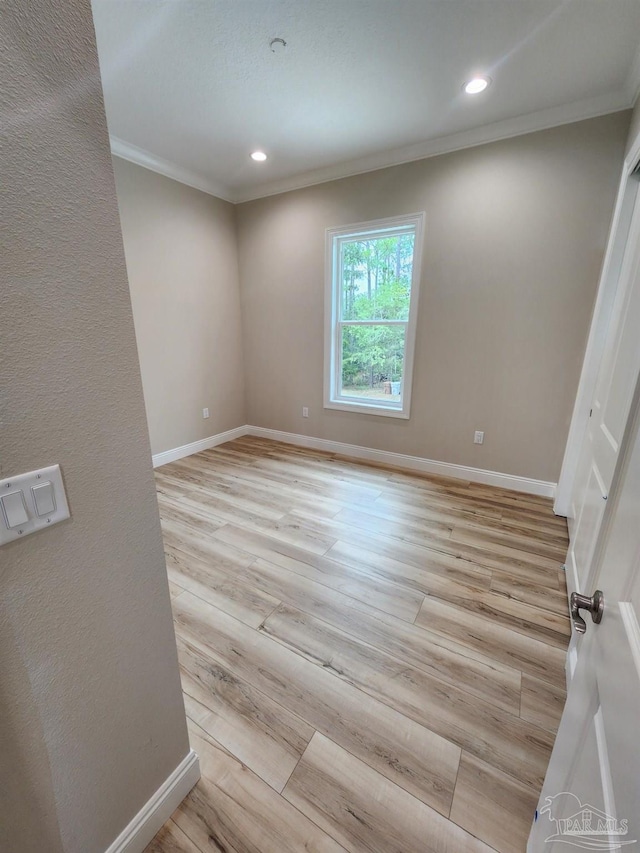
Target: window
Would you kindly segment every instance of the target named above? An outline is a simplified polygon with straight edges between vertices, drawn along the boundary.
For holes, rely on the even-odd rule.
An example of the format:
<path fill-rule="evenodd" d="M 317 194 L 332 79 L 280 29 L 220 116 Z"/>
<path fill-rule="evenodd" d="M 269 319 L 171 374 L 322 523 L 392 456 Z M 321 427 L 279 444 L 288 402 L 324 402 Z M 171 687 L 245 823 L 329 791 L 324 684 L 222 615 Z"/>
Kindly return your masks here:
<path fill-rule="evenodd" d="M 325 407 L 402 418 L 409 418 L 419 282 L 421 245 L 424 214 L 417 214 L 327 230 L 326 286 Z"/>

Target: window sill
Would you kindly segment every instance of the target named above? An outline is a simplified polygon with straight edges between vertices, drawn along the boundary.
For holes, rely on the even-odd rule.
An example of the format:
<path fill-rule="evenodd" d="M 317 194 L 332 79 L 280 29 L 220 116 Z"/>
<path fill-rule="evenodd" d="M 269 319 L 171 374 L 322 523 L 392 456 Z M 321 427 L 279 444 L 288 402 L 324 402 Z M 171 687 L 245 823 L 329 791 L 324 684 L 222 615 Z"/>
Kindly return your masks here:
<path fill-rule="evenodd" d="M 409 419 L 410 415 L 408 409 L 391 408 L 387 406 L 371 404 L 365 405 L 359 402 L 352 402 L 344 400 L 330 400 L 324 402 L 324 409 L 338 410 L 370 415 L 396 418 L 403 419 Z"/>

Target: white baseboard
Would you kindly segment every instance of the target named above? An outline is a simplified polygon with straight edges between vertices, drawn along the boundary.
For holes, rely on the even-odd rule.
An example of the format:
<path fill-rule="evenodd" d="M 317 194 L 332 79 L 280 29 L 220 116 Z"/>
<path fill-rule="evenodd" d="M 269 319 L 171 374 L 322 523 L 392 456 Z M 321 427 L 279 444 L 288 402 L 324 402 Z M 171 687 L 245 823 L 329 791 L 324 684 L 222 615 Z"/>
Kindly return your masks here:
<path fill-rule="evenodd" d="M 105 853 L 142 853 L 146 847 L 198 781 L 200 776 L 199 758 L 191 749 L 189 753 L 110 846 Z"/>
<path fill-rule="evenodd" d="M 247 434 L 247 428 L 245 425 L 172 449 L 156 454 L 152 455 L 153 467 L 155 468 L 176 460 L 205 450 Z"/>
<path fill-rule="evenodd" d="M 443 462 L 323 439 L 252 426 L 247 426 L 245 434 L 266 438 L 313 449 L 322 450 L 365 460 L 369 460 L 415 471 L 460 479 L 551 498 L 555 496 L 555 483 Z"/>
<path fill-rule="evenodd" d="M 153 456 L 154 468 L 246 435 L 261 437 L 299 446 L 390 465 L 412 471 L 460 479 L 546 497 L 555 498 L 556 483 L 539 480 L 465 466 L 324 439 L 248 425 L 245 425 Z"/>

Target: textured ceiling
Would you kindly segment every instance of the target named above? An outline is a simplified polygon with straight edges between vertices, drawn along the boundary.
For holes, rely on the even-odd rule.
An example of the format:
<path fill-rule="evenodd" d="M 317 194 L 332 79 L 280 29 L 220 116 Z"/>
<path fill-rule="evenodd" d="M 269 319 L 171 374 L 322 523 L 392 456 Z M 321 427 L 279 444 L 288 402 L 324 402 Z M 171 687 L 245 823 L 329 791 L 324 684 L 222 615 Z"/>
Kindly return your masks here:
<path fill-rule="evenodd" d="M 436 150 L 463 146 L 484 139 L 477 129 L 495 125 L 496 137 L 630 106 L 633 95 L 640 33 L 640 0 L 334 0 L 94 0 L 93 6 L 109 126 L 115 150 L 235 200 L 418 157 Z M 486 92 L 474 98 L 462 94 L 461 85 L 475 73 L 489 74 L 494 82 Z M 270 155 L 265 164 L 252 163 L 248 154 L 259 147 Z M 283 53 L 274 54 L 268 46 L 274 36 L 288 41 Z"/>

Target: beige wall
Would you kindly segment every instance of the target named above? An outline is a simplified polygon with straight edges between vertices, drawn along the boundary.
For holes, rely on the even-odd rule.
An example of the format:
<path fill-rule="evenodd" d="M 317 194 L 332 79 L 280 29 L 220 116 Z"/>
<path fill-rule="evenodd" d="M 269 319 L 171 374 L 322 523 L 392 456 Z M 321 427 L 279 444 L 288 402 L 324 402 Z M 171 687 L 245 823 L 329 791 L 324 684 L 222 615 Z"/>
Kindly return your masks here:
<path fill-rule="evenodd" d="M 0 246 L 2 260 L 0 469 L 3 477 L 57 462 L 62 465 L 72 519 L 0 549 L 0 849 L 9 853 L 102 853 L 188 752 L 188 746 L 135 339 L 89 3 L 85 0 L 6 0 L 0 32 L 0 113 L 2 117 L 2 192 Z"/>
<path fill-rule="evenodd" d="M 114 167 L 151 443 L 153 454 L 175 448 L 244 424 L 245 420 L 239 288 L 234 207 L 228 203 L 115 157 Z M 210 409 L 210 419 L 201 417 L 204 406 Z"/>
<path fill-rule="evenodd" d="M 556 482 L 558 477 L 621 166 L 629 119 L 628 111 L 242 204 L 237 209 L 248 412 L 250 424 Z M 411 418 L 407 421 L 323 409 L 323 351 L 324 232 L 327 227 L 426 210 L 426 225 Z M 485 430 L 485 445 L 472 444 L 475 429 Z M 310 406 L 309 419 L 301 419 L 302 405 Z"/>

